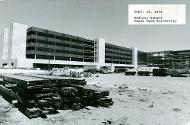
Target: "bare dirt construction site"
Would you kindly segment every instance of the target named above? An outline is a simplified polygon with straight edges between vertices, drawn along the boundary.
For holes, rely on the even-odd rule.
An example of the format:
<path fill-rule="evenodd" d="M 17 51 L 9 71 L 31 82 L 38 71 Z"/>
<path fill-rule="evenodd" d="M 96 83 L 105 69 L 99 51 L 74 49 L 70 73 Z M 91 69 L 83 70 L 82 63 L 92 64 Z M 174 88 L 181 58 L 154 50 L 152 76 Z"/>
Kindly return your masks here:
<path fill-rule="evenodd" d="M 0 98 L 0 124 L 3 125 L 49 125 L 53 124 L 58 125 L 116 125 L 190 125 L 190 78 L 165 77 L 143 76 L 127 76 L 123 74 L 96 74 L 91 77 L 86 78 L 87 84 L 106 89 L 110 91 L 110 96 L 113 100 L 114 104 L 108 108 L 100 107 L 89 107 L 81 109 L 77 111 L 67 110 L 60 110 L 58 114 L 53 115 L 49 115 L 47 119 L 39 118 L 29 119 L 20 112 L 19 112 L 17 108 L 13 108 L 12 106 L 1 97 Z"/>

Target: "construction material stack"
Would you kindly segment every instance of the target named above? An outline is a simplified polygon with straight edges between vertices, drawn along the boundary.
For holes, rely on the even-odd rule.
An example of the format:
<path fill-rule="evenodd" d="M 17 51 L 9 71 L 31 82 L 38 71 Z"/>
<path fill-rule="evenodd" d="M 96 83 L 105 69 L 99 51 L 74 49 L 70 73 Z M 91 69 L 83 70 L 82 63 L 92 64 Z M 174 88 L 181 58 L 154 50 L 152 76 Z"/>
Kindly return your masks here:
<path fill-rule="evenodd" d="M 6 74 L 1 76 L 4 81 L 0 83 L 5 83 L 0 86 L 0 91 L 3 97 L 7 97 L 5 99 L 11 103 L 13 100 L 17 100 L 18 103 L 16 105 L 20 111 L 24 114 L 29 118 L 43 117 L 45 118 L 49 114 L 59 113 L 57 110 L 68 110 L 66 109 L 78 110 L 87 106 L 99 106 L 108 107 L 113 104 L 112 98 L 108 98 L 109 94 L 109 91 L 103 90 L 98 89 L 94 87 L 86 85 L 86 81 L 83 79 L 77 78 L 61 77 L 45 75 L 36 75 L 16 74 Z M 15 87 L 10 88 L 11 85 Z"/>

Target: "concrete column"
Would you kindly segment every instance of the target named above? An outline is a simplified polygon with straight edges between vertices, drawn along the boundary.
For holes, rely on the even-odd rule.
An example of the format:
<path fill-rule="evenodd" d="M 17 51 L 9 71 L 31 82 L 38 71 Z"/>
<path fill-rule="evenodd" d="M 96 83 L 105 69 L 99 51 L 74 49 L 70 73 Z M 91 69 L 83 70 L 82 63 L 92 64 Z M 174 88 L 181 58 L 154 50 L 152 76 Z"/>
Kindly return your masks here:
<path fill-rule="evenodd" d="M 2 63 L 3 55 L 3 30 L 2 33 L 0 35 L 0 69 L 2 67 Z"/>
<path fill-rule="evenodd" d="M 12 50 L 10 52 L 11 56 L 10 54 L 11 59 L 17 58 L 18 59 L 26 59 L 26 44 L 27 30 L 28 26 L 23 24 L 15 23 L 14 22 L 11 28 L 12 30 L 10 34 L 13 34 L 9 37 L 11 37 L 10 41 L 11 43 L 10 49 Z"/>
<path fill-rule="evenodd" d="M 8 47 L 9 33 L 9 29 L 8 28 L 4 28 L 3 33 L 3 60 L 8 59 Z"/>
<path fill-rule="evenodd" d="M 131 49 L 133 49 L 132 56 L 132 64 L 133 64 L 135 69 L 139 68 L 138 67 L 138 48 L 134 47 Z"/>
<path fill-rule="evenodd" d="M 96 56 L 95 54 L 96 58 L 96 62 L 98 63 L 99 67 L 106 65 L 105 64 L 105 40 L 101 38 L 96 38 L 98 39 L 95 39 L 96 44 L 96 48 L 95 52 L 96 50 Z"/>
<path fill-rule="evenodd" d="M 111 65 L 111 72 L 114 72 L 115 71 L 115 67 L 112 63 Z"/>
<path fill-rule="evenodd" d="M 3 30 L 2 33 L 0 35 L 0 64 L 3 58 Z"/>
<path fill-rule="evenodd" d="M 2 67 L 2 64 L 3 60 L 9 59 L 8 58 L 8 45 L 9 33 L 9 29 L 8 28 L 4 28 L 0 37 L 0 67 Z"/>

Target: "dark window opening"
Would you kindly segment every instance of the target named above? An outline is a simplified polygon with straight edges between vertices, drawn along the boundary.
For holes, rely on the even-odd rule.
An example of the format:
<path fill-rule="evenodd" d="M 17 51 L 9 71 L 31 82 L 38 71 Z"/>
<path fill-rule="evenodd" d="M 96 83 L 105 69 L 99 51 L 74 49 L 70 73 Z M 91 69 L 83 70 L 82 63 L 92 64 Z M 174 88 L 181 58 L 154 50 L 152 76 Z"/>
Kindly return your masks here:
<path fill-rule="evenodd" d="M 63 46 L 65 44 L 61 43 L 56 42 L 56 46 Z"/>
<path fill-rule="evenodd" d="M 26 50 L 35 50 L 35 47 L 33 46 L 28 46 L 30 47 L 26 47 Z"/>
<path fill-rule="evenodd" d="M 76 39 L 72 39 L 72 42 L 79 43 L 83 43 L 83 41 Z"/>
<path fill-rule="evenodd" d="M 94 60 L 92 59 L 84 59 L 84 62 L 94 62 Z"/>
<path fill-rule="evenodd" d="M 11 66 L 14 66 L 14 63 L 11 63 Z"/>
<path fill-rule="evenodd" d="M 36 55 L 36 59 L 54 59 L 54 56 L 44 55 Z"/>
<path fill-rule="evenodd" d="M 8 65 L 6 64 L 8 63 L 3 63 L 2 65 L 3 67 Z"/>
<path fill-rule="evenodd" d="M 28 38 L 27 43 L 35 43 L 36 41 L 36 39 L 32 38 L 30 39 L 29 40 Z"/>
<path fill-rule="evenodd" d="M 27 35 L 36 35 L 36 32 L 32 30 L 30 31 L 29 32 L 28 30 Z"/>
<path fill-rule="evenodd" d="M 105 63 L 112 63 L 112 61 L 110 60 L 105 60 Z"/>
<path fill-rule="evenodd" d="M 71 41 L 71 39 L 67 37 L 63 37 L 63 40 L 70 41 Z"/>
<path fill-rule="evenodd" d="M 45 33 L 41 32 L 38 31 L 37 34 L 38 36 L 42 36 L 45 37 L 47 35 Z"/>
<path fill-rule="evenodd" d="M 78 55 L 83 55 L 83 52 L 81 52 L 71 51 L 71 54 Z"/>
<path fill-rule="evenodd" d="M 27 53 L 26 58 L 29 58 L 34 59 L 35 58 L 35 54 L 28 54 Z"/>
<path fill-rule="evenodd" d="M 46 48 L 41 47 L 37 47 L 36 50 L 39 51 L 50 52 L 54 52 L 54 49 Z"/>
<path fill-rule="evenodd" d="M 51 38 L 55 38 L 55 35 L 53 34 L 48 34 L 48 37 Z"/>
<path fill-rule="evenodd" d="M 55 42 L 51 41 L 48 41 L 48 44 L 51 45 L 55 45 Z"/>
<path fill-rule="evenodd" d="M 83 47 L 75 45 L 70 46 L 73 48 L 82 49 L 83 49 Z"/>
<path fill-rule="evenodd" d="M 92 45 L 93 47 L 94 43 L 95 42 L 88 41 L 83 42 L 88 45 Z"/>
<path fill-rule="evenodd" d="M 56 35 L 56 39 L 62 40 L 64 38 L 61 36 Z"/>
<path fill-rule="evenodd" d="M 81 58 L 71 57 L 71 61 L 81 61 L 82 63 L 83 59 L 84 58 Z"/>
<path fill-rule="evenodd" d="M 57 56 L 55 56 L 55 60 L 65 60 L 70 61 L 70 57 Z"/>
<path fill-rule="evenodd" d="M 63 53 L 70 54 L 70 51 L 68 50 L 62 50 L 56 49 L 55 52 L 58 53 Z"/>

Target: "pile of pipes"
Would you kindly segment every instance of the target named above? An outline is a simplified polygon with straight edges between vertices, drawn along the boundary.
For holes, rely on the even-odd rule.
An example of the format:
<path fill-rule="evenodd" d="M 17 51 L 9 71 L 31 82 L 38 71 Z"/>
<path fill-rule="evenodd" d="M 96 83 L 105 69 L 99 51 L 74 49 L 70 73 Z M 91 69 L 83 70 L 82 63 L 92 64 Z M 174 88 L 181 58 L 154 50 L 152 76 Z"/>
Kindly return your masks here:
<path fill-rule="evenodd" d="M 107 97 L 109 95 L 109 91 L 96 88 L 91 86 L 87 86 L 84 79 L 75 78 L 61 77 L 57 77 L 45 75 L 36 75 L 16 74 L 6 74 L 1 76 L 4 81 L 1 81 L 0 90 L 2 97 L 11 103 L 16 102 L 14 105 L 25 115 L 29 118 L 33 118 L 40 117 L 46 118 L 48 114 L 58 113 L 57 109 L 58 110 L 65 110 L 69 109 L 74 110 L 78 110 L 87 106 L 99 106 L 108 107 L 114 104 L 113 103 L 112 99 Z"/>

